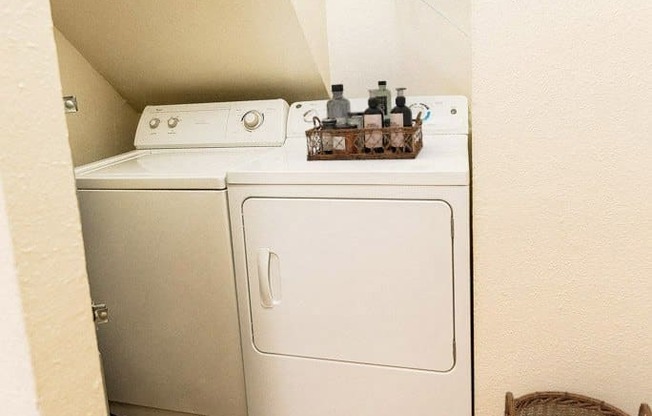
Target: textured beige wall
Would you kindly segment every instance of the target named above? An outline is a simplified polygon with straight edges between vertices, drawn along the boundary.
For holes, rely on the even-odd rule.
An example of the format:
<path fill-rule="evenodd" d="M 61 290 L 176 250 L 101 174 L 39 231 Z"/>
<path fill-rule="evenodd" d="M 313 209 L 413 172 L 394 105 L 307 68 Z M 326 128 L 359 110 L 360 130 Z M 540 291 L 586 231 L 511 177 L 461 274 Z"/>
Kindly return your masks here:
<path fill-rule="evenodd" d="M 94 327 L 91 319 L 89 290 L 86 276 L 81 232 L 74 186 L 72 166 L 61 99 L 61 90 L 48 0 L 4 0 L 0 16 L 0 99 L 3 104 L 0 120 L 3 129 L 0 135 L 0 173 L 4 187 L 15 264 L 18 276 L 27 335 L 29 343 L 40 412 L 41 416 L 83 415 L 88 416 L 102 415 L 105 409 Z"/>
<path fill-rule="evenodd" d="M 470 96 L 471 84 L 470 0 L 326 0 L 328 23 L 329 58 L 332 83 L 344 83 L 346 97 L 367 97 L 369 88 L 377 88 L 377 80 L 386 80 L 395 97 L 395 87 L 408 87 L 407 94 L 429 95 L 446 94 Z"/>
<path fill-rule="evenodd" d="M 552 1 L 473 0 L 473 184 L 476 408 L 478 416 L 501 415 L 505 391 L 510 390 L 518 395 L 538 390 L 566 390 L 596 396 L 634 414 L 641 400 L 652 402 L 652 142 L 652 4 L 647 0 L 599 0 L 587 2 Z"/>
<path fill-rule="evenodd" d="M 298 21 L 303 32 L 303 36 L 308 44 L 312 57 L 318 69 L 326 91 L 330 91 L 330 79 L 329 56 L 327 29 L 326 6 L 327 0 L 313 0 L 309 1 L 301 0 L 291 0 Z"/>
<path fill-rule="evenodd" d="M 133 149 L 133 141 L 139 115 L 89 63 L 59 31 L 55 29 L 55 35 L 63 95 L 76 95 L 80 112 L 66 114 L 66 119 L 69 135 L 69 141 L 72 153 L 73 163 L 76 166 L 94 161 L 128 151 Z"/>
<path fill-rule="evenodd" d="M 14 265 L 13 248 L 9 231 L 9 222 L 5 209 L 4 192 L 0 175 L 0 314 L 1 318 L 0 323 L 0 359 L 0 403 L 2 403 L 2 415 L 39 416 L 37 407 L 38 399 L 36 392 L 29 348 L 25 328 L 18 281 Z"/>

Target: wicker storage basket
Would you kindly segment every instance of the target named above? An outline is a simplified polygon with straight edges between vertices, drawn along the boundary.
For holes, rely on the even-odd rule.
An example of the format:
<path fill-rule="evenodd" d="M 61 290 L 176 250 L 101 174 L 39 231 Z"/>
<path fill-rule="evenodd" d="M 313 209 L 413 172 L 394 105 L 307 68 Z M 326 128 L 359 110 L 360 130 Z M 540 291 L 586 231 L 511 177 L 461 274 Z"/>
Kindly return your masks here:
<path fill-rule="evenodd" d="M 505 409 L 505 416 L 629 416 L 627 413 L 607 403 L 589 397 L 571 393 L 561 392 L 538 392 L 525 395 L 515 399 L 510 391 L 506 394 Z M 643 403 L 640 407 L 639 412 L 639 416 L 652 416 L 652 412 L 647 404 Z"/>
<path fill-rule="evenodd" d="M 347 129 L 324 129 L 319 119 L 314 117 L 315 128 L 306 131 L 307 145 L 307 160 L 344 160 L 367 159 L 412 159 L 416 157 L 423 146 L 422 131 L 422 122 L 419 115 L 412 127 L 357 128 Z"/>

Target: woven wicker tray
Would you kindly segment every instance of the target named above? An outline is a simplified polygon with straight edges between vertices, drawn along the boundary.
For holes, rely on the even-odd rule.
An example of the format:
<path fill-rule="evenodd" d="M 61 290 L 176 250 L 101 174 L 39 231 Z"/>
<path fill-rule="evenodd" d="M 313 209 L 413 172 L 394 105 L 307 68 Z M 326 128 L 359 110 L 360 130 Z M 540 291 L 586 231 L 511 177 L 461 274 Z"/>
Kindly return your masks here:
<path fill-rule="evenodd" d="M 505 399 L 505 416 L 630 416 L 626 412 L 600 400 L 586 396 L 573 393 L 563 392 L 538 392 L 527 394 L 516 399 L 511 392 L 507 392 Z M 640 405 L 638 416 L 652 416 L 652 412 L 647 404 L 644 403 Z"/>
<path fill-rule="evenodd" d="M 363 128 L 359 129 L 323 129 L 320 120 L 315 117 L 314 122 L 316 127 L 306 131 L 307 145 L 307 160 L 349 160 L 372 159 L 414 159 L 423 147 L 422 124 L 419 116 L 412 127 Z"/>

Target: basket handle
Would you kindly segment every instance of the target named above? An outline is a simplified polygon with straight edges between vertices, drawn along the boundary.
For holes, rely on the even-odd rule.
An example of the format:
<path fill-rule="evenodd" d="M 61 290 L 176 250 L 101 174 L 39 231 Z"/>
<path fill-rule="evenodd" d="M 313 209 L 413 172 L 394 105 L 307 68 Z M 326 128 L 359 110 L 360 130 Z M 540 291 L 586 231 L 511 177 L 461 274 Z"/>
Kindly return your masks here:
<path fill-rule="evenodd" d="M 516 416 L 515 406 L 514 399 L 512 392 L 507 392 L 505 398 L 505 410 L 504 415 L 507 416 Z"/>
<path fill-rule="evenodd" d="M 313 116 L 313 120 L 312 118 L 314 128 L 319 129 L 323 128 L 322 127 L 322 124 L 320 118 L 316 116 Z"/>
<path fill-rule="evenodd" d="M 422 124 L 422 118 L 421 120 L 422 113 L 420 110 L 415 120 L 415 125 L 417 125 L 417 126 Z"/>

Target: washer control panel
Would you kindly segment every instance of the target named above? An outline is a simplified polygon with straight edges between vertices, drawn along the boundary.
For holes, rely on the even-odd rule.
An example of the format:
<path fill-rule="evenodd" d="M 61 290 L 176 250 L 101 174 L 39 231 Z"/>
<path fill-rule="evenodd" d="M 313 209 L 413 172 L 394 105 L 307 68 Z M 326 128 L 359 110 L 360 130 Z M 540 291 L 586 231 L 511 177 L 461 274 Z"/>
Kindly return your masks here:
<path fill-rule="evenodd" d="M 271 100 L 192 104 L 148 106 L 143 110 L 136 133 L 134 144 L 137 149 L 158 148 L 230 147 L 265 146 L 280 146 L 285 141 L 288 105 L 283 99 Z"/>
<path fill-rule="evenodd" d="M 410 107 L 414 119 L 421 112 L 424 133 L 431 134 L 468 134 L 469 127 L 468 120 L 468 102 L 465 96 L 407 96 L 406 105 Z M 287 127 L 288 137 L 305 137 L 305 131 L 313 127 L 313 116 L 322 119 L 327 118 L 326 109 L 326 100 L 293 103 L 290 107 Z M 350 100 L 352 112 L 363 112 L 367 106 L 367 99 L 355 98 Z"/>

